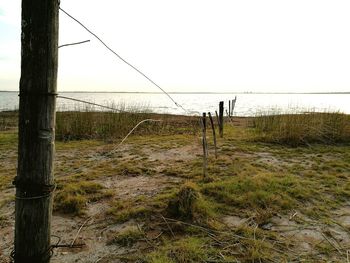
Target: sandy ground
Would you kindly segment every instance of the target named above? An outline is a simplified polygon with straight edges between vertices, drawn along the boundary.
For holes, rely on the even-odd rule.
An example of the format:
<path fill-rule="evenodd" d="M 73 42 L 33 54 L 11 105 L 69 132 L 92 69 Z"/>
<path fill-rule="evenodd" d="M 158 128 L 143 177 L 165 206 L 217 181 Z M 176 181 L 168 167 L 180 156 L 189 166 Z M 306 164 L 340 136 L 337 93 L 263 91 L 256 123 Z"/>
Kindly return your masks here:
<path fill-rule="evenodd" d="M 83 248 L 61 248 L 55 249 L 51 262 L 84 262 L 88 263 L 105 262 L 122 262 L 114 256 L 120 255 L 133 254 L 136 248 L 127 248 L 116 245 L 106 245 L 110 237 L 128 227 L 143 227 L 143 224 L 132 219 L 124 223 L 112 224 L 107 224 L 103 216 L 109 207 L 107 200 L 87 204 L 86 214 L 82 217 L 54 213 L 52 220 L 52 243 L 55 244 L 60 238 L 60 244 L 84 244 Z M 171 166 L 174 161 L 186 161 L 198 158 L 202 150 L 195 139 L 192 144 L 169 149 L 150 149 L 146 146 L 133 145 L 126 144 L 118 151 L 124 160 L 134 158 L 138 154 L 131 154 L 133 149 L 147 156 L 148 161 L 157 162 L 157 168 L 155 174 L 151 176 L 146 175 L 128 176 L 121 174 L 116 174 L 112 176 L 97 178 L 96 181 L 115 193 L 114 199 L 125 200 L 136 198 L 140 196 L 152 197 L 167 187 L 181 182 L 186 179 L 162 174 L 163 169 Z M 288 216 L 274 216 L 270 223 L 261 227 L 278 233 L 283 236 L 292 237 L 300 253 L 309 253 L 313 248 L 315 243 L 328 242 L 337 249 L 350 247 L 350 204 L 332 212 L 335 224 L 328 224 L 311 220 L 299 211 L 294 211 Z M 1 208 L 0 213 L 5 219 L 0 226 L 0 263 L 10 262 L 9 256 L 13 247 L 14 223 L 14 200 L 8 202 Z M 70 150 L 59 152 L 56 157 L 56 167 L 70 158 L 80 154 L 79 159 L 85 154 L 87 159 L 94 161 L 103 161 L 106 157 L 98 152 L 103 152 L 103 147 L 99 146 L 95 149 L 79 153 Z M 259 162 L 277 166 L 289 165 L 297 160 L 286 162 L 268 153 L 258 152 L 253 157 Z M 221 219 L 231 228 L 250 224 L 250 219 L 229 215 Z M 0 192 L 0 199 L 13 198 L 15 189 L 11 187 Z M 14 164 L 16 152 L 2 153 L 8 156 L 7 161 L 2 164 L 6 167 Z M 236 156 L 249 155 L 241 152 Z M 339 253 L 344 253 L 342 249 Z"/>

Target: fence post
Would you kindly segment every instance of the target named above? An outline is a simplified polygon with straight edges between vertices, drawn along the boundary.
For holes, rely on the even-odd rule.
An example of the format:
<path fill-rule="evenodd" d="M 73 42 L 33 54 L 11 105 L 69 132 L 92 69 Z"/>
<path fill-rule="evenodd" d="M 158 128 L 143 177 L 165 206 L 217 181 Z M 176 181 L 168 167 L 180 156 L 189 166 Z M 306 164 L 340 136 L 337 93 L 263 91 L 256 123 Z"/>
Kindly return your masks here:
<path fill-rule="evenodd" d="M 207 147 L 206 132 L 206 114 L 204 111 L 202 118 L 201 123 L 202 121 L 202 135 L 203 153 L 203 177 L 204 179 L 207 178 L 207 161 L 208 151 Z"/>
<path fill-rule="evenodd" d="M 236 95 L 234 100 L 232 100 L 232 104 L 231 109 L 232 111 L 231 116 L 233 116 L 233 114 L 236 102 L 237 98 L 237 97 Z"/>
<path fill-rule="evenodd" d="M 52 193 L 54 189 L 53 174 L 54 143 L 55 135 L 55 115 L 57 84 L 58 44 L 58 22 L 59 0 L 22 0 L 21 66 L 19 117 L 18 167 L 17 176 L 13 182 L 16 187 L 15 214 L 15 234 L 13 258 L 15 263 L 33 262 L 40 263 L 46 263 L 50 261 L 51 249 L 50 238 L 51 234 L 52 198 Z"/>
<path fill-rule="evenodd" d="M 228 110 L 229 115 L 228 116 L 232 115 L 231 114 L 231 100 L 229 100 L 229 112 Z"/>
<path fill-rule="evenodd" d="M 208 112 L 208 114 L 210 121 L 213 133 L 214 146 L 215 152 L 215 157 L 217 160 L 217 148 L 216 135 L 215 128 L 212 116 L 210 112 Z"/>
<path fill-rule="evenodd" d="M 226 113 L 227 117 L 233 126 L 233 122 L 230 116 L 229 115 L 228 111 L 226 109 Z"/>
<path fill-rule="evenodd" d="M 220 120 L 218 114 L 218 113 L 215 109 L 215 111 L 217 122 L 218 127 L 220 127 Z"/>
<path fill-rule="evenodd" d="M 220 101 L 219 106 L 219 134 L 222 139 L 223 137 L 223 130 L 224 118 L 223 120 L 224 114 L 224 102 L 222 101 Z"/>

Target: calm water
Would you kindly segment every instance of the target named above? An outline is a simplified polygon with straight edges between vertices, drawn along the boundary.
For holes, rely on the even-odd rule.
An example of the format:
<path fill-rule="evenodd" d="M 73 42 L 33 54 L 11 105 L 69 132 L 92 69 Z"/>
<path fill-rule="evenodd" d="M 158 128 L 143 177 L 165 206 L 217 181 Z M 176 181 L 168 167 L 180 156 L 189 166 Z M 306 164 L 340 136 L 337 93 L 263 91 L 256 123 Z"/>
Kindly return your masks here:
<path fill-rule="evenodd" d="M 237 95 L 237 101 L 235 111 L 235 115 L 242 116 L 251 116 L 259 112 L 266 112 L 281 111 L 286 112 L 295 110 L 296 108 L 302 111 L 308 111 L 312 110 L 319 111 L 339 111 L 345 113 L 350 114 L 350 94 L 170 94 L 172 97 L 187 110 L 195 114 L 199 112 L 217 111 L 219 101 L 223 100 L 228 108 L 228 100 L 232 99 Z M 115 107 L 124 107 L 128 109 L 135 107 L 142 107 L 154 112 L 161 113 L 184 114 L 189 114 L 176 106 L 168 97 L 163 94 L 121 93 L 66 93 L 62 92 L 60 95 L 88 101 L 105 105 L 115 105 Z M 0 111 L 18 109 L 18 97 L 16 92 L 0 92 Z M 85 107 L 82 103 L 57 98 L 57 110 L 73 110 Z"/>

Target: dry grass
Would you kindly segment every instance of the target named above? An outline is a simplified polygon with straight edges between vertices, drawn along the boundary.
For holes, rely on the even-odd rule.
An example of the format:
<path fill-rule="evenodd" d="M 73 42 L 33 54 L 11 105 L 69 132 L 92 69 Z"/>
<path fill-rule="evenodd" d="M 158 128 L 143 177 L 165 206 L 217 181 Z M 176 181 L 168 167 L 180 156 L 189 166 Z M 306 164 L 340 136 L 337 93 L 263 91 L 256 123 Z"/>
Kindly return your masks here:
<path fill-rule="evenodd" d="M 134 134 L 143 135 L 162 135 L 172 133 L 176 131 L 178 133 L 193 133 L 195 130 L 196 118 L 187 117 L 178 118 L 175 116 L 151 113 L 146 110 L 140 109 L 134 109 L 129 112 L 124 112 L 120 113 L 111 111 L 107 112 L 96 111 L 95 107 L 87 107 L 83 108 L 79 108 L 75 111 L 67 112 L 57 112 L 56 129 L 56 138 L 59 140 L 95 139 L 112 140 L 122 138 L 127 135 L 132 128 L 141 121 L 147 119 L 153 119 L 160 120 L 160 122 L 146 122 L 141 125 L 135 130 Z"/>
<path fill-rule="evenodd" d="M 293 146 L 310 144 L 311 143 L 322 143 L 329 144 L 350 141 L 350 116 L 348 115 L 336 112 L 326 112 L 324 113 L 312 112 L 307 113 L 281 114 L 276 113 L 272 114 L 266 113 L 261 114 L 252 120 L 252 125 L 255 129 L 256 140 L 270 142 L 292 145 Z"/>

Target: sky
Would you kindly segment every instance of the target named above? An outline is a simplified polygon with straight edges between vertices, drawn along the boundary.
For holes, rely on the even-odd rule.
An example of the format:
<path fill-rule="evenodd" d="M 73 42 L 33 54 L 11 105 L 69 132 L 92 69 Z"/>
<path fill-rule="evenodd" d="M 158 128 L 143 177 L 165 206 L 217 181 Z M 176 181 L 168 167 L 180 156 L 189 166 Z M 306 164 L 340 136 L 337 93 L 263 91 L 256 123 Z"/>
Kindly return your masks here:
<path fill-rule="evenodd" d="M 130 0 L 126 1 L 114 0 L 61 0 L 61 7 L 84 24 L 127 61 L 137 67 L 165 90 L 172 92 L 350 92 L 350 1 L 332 0 L 203 0 Z M 122 91 L 155 92 L 160 91 L 139 74 L 112 54 L 93 37 L 80 26 L 61 12 L 60 16 L 59 45 L 86 40 L 91 40 L 88 44 L 59 48 L 58 91 Z M 0 90 L 18 90 L 20 74 L 20 36 L 21 0 L 0 0 Z"/>

